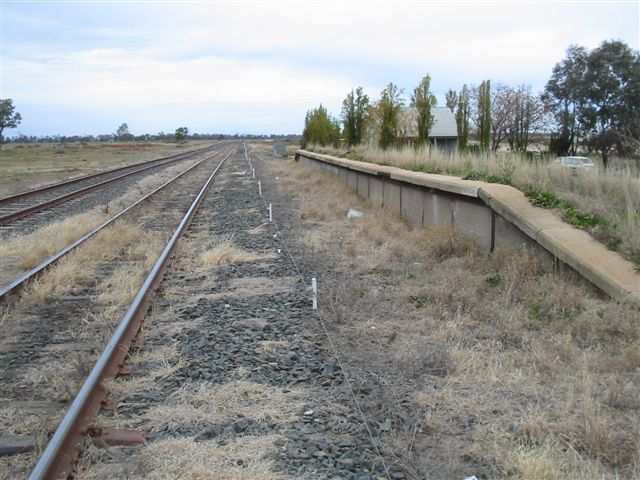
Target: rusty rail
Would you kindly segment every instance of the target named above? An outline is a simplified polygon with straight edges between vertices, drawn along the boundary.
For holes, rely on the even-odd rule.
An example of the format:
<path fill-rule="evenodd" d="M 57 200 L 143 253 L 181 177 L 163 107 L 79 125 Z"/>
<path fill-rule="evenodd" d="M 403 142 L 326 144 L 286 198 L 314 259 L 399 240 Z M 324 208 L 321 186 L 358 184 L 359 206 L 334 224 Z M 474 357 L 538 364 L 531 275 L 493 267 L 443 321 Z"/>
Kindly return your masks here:
<path fill-rule="evenodd" d="M 147 165 L 164 161 L 184 158 L 191 155 L 204 152 L 220 144 L 214 144 L 201 148 L 187 151 L 168 156 L 124 166 L 91 174 L 85 175 L 45 186 L 6 197 L 0 199 L 0 206 L 18 201 L 39 194 L 63 187 L 72 185 L 80 182 L 89 179 L 139 166 Z"/>
<path fill-rule="evenodd" d="M 60 251 L 45 260 L 35 267 L 5 286 L 0 289 L 0 304 L 6 302 L 9 297 L 18 293 L 21 288 L 29 282 L 33 280 L 54 264 L 61 258 L 70 252 L 102 230 L 140 204 L 146 201 L 151 197 L 190 171 L 211 158 L 211 155 L 180 173 L 129 206 L 69 245 Z M 215 152 L 214 155 L 220 152 Z"/>
<path fill-rule="evenodd" d="M 52 207 L 59 204 L 64 203 L 72 199 L 98 189 L 104 186 L 122 179 L 145 171 L 182 160 L 187 157 L 200 152 L 196 152 L 187 155 L 174 158 L 161 162 L 157 162 L 153 164 L 118 176 L 74 191 L 49 200 L 8 214 L 0 217 L 0 225 L 4 225 L 29 215 Z"/>
<path fill-rule="evenodd" d="M 119 324 L 107 346 L 96 362 L 88 377 L 72 403 L 31 473 L 28 480 L 39 480 L 57 478 L 70 472 L 76 458 L 79 445 L 90 426 L 90 419 L 97 414 L 107 394 L 101 385 L 103 381 L 116 375 L 126 356 L 131 342 L 134 338 L 151 303 L 153 293 L 161 281 L 168 264 L 173 256 L 178 239 L 187 229 L 211 183 L 226 160 L 235 151 L 235 147 L 230 153 L 225 156 L 209 177 L 187 212 L 137 294 L 133 302 Z"/>

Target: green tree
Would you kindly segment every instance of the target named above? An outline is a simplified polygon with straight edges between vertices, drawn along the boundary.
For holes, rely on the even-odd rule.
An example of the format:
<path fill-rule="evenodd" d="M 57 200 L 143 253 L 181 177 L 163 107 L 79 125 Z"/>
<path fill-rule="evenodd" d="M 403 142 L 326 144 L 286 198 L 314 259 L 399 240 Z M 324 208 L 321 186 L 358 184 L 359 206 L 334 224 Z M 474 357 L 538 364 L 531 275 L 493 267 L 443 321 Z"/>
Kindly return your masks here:
<path fill-rule="evenodd" d="M 458 100 L 456 110 L 456 120 L 458 139 L 458 149 L 462 152 L 466 151 L 468 147 L 469 129 L 470 107 L 470 94 L 469 89 L 465 83 L 462 88 L 458 96 Z"/>
<path fill-rule="evenodd" d="M 478 90 L 477 101 L 477 114 L 478 134 L 480 145 L 480 149 L 483 151 L 488 151 L 491 146 L 491 95 L 490 80 L 484 80 L 481 84 Z"/>
<path fill-rule="evenodd" d="M 552 150 L 558 155 L 575 155 L 580 133 L 580 128 L 578 116 L 578 112 L 582 110 L 584 101 L 584 79 L 586 71 L 588 52 L 583 46 L 571 45 L 566 52 L 566 58 L 554 66 L 551 77 L 545 87 L 543 99 L 548 108 L 552 111 L 559 130 L 553 138 Z"/>
<path fill-rule="evenodd" d="M 3 131 L 7 128 L 16 128 L 20 124 L 22 119 L 20 113 L 16 112 L 13 103 L 13 99 L 0 99 L 0 145 L 4 142 Z"/>
<path fill-rule="evenodd" d="M 418 136 L 418 145 L 423 145 L 428 143 L 429 134 L 433 124 L 434 117 L 431 111 L 433 107 L 435 107 L 437 103 L 436 97 L 430 92 L 430 77 L 427 73 L 422 79 L 418 85 L 414 89 L 411 99 L 411 106 L 416 109 L 416 117 Z"/>
<path fill-rule="evenodd" d="M 601 153 L 604 168 L 608 165 L 610 152 L 614 150 L 623 155 L 637 150 L 640 143 L 640 53 L 620 41 L 604 41 L 600 46 L 590 52 L 584 47 L 573 45 L 567 49 L 566 58 L 554 66 L 551 77 L 546 86 L 543 98 L 547 106 L 554 114 L 558 130 L 552 139 L 553 150 L 558 154 L 575 153 L 578 143 L 582 144 Z"/>
<path fill-rule="evenodd" d="M 327 109 L 320 104 L 317 108 L 308 111 L 305 118 L 305 126 L 303 132 L 302 144 L 303 148 L 310 144 L 316 144 L 324 146 L 329 145 L 337 145 L 340 137 L 340 127 L 338 121 L 331 117 L 327 111 Z"/>
<path fill-rule="evenodd" d="M 175 134 L 175 139 L 177 143 L 183 143 L 185 142 L 189 132 L 187 127 L 180 127 L 176 129 Z"/>
<path fill-rule="evenodd" d="M 403 91 L 391 82 L 387 86 L 381 93 L 381 97 L 378 103 L 380 115 L 380 137 L 379 142 L 381 148 L 385 149 L 397 145 L 397 134 L 399 115 L 405 101 L 401 97 Z"/>
<path fill-rule="evenodd" d="M 347 96 L 343 102 L 341 117 L 343 125 L 343 132 L 348 145 L 351 146 L 357 145 L 362 142 L 364 135 L 364 130 L 367 117 L 367 113 L 369 108 L 369 99 L 367 95 L 363 93 L 362 87 L 358 87 L 355 92 L 352 90 Z"/>
<path fill-rule="evenodd" d="M 579 112 L 579 119 L 585 134 L 585 143 L 590 147 L 600 151 L 604 168 L 607 168 L 610 152 L 615 148 L 620 155 L 626 154 L 630 146 L 624 139 L 627 134 L 636 139 L 640 139 L 640 53 L 633 50 L 622 41 L 605 41 L 588 55 L 582 91 L 584 98 L 583 107 Z"/>
<path fill-rule="evenodd" d="M 116 131 L 116 138 L 121 141 L 127 141 L 131 139 L 132 139 L 133 135 L 129 132 L 129 128 L 127 124 L 128 123 L 124 123 L 120 125 Z"/>
<path fill-rule="evenodd" d="M 446 92 L 445 98 L 446 102 L 446 106 L 450 109 L 451 113 L 454 113 L 455 110 L 458 105 L 458 93 L 454 90 L 451 89 Z"/>

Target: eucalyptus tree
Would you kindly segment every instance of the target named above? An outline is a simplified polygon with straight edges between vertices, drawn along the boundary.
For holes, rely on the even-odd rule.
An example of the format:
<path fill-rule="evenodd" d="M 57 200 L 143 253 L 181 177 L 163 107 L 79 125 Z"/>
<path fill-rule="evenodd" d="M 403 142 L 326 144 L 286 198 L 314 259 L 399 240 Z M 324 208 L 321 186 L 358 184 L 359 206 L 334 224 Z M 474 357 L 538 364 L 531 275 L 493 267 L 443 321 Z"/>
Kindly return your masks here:
<path fill-rule="evenodd" d="M 15 107 L 12 99 L 0 99 L 0 145 L 4 142 L 4 138 L 2 134 L 5 128 L 15 128 L 21 123 L 22 119 L 20 112 L 15 112 Z"/>

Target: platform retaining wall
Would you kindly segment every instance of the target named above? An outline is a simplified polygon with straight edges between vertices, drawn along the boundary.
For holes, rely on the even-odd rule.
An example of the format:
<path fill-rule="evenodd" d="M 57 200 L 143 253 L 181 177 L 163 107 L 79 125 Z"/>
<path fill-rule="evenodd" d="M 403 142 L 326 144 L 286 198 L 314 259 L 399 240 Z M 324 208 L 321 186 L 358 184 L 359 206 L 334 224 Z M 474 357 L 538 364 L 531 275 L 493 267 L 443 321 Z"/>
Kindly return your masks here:
<path fill-rule="evenodd" d="M 532 206 L 520 191 L 510 186 L 463 180 L 457 177 L 419 173 L 388 166 L 383 166 L 300 150 L 296 154 L 296 161 L 340 178 L 362 198 L 369 200 L 373 205 L 390 210 L 400 215 L 413 227 L 426 227 L 434 225 L 451 225 L 468 235 L 482 251 L 493 252 L 496 248 L 528 246 L 550 255 L 560 265 L 566 265 L 617 301 L 640 303 L 640 274 L 618 254 L 609 250 L 586 233 L 564 222 L 548 210 Z"/>

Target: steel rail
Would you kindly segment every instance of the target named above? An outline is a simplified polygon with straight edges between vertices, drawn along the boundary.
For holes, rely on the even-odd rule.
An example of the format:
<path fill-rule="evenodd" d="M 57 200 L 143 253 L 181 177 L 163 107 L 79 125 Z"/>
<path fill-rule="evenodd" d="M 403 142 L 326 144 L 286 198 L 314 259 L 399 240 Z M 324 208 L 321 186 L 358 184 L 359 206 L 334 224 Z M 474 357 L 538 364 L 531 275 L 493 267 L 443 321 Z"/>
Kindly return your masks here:
<path fill-rule="evenodd" d="M 10 295 L 15 294 L 28 282 L 34 279 L 55 263 L 61 258 L 73 250 L 81 244 L 105 228 L 119 218 L 169 185 L 176 180 L 212 157 L 210 156 L 198 162 L 152 191 L 86 234 L 69 245 L 57 253 L 48 258 L 35 267 L 5 286 L 0 289 L 0 304 L 6 302 Z M 218 153 L 220 152 L 215 152 L 212 156 Z"/>
<path fill-rule="evenodd" d="M 13 195 L 8 197 L 0 198 L 0 206 L 20 200 L 58 188 L 71 185 L 88 179 L 124 170 L 138 166 L 146 165 L 157 162 L 174 159 L 181 156 L 185 157 L 196 153 L 200 153 L 219 145 L 219 143 L 201 148 L 175 154 L 168 156 L 128 165 L 94 173 L 48 185 L 38 188 Z"/>
<path fill-rule="evenodd" d="M 44 202 L 11 213 L 0 217 L 0 225 L 5 225 L 11 222 L 29 215 L 52 207 L 98 189 L 106 185 L 136 174 L 155 168 L 186 159 L 183 157 L 176 158 L 144 167 L 118 176 L 74 191 Z"/>
<path fill-rule="evenodd" d="M 75 398 L 28 478 L 32 480 L 40 480 L 56 478 L 69 472 L 74 462 L 78 446 L 89 425 L 89 417 L 93 417 L 99 410 L 101 402 L 106 394 L 101 384 L 103 380 L 113 377 L 126 356 L 131 342 L 135 336 L 151 303 L 153 293 L 161 281 L 168 264 L 173 256 L 178 239 L 188 227 L 211 183 L 226 160 L 237 149 L 233 148 L 223 159 L 211 174 L 182 220 L 138 292 L 133 302 L 119 324 L 105 349 L 96 362 L 88 377 Z"/>

